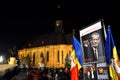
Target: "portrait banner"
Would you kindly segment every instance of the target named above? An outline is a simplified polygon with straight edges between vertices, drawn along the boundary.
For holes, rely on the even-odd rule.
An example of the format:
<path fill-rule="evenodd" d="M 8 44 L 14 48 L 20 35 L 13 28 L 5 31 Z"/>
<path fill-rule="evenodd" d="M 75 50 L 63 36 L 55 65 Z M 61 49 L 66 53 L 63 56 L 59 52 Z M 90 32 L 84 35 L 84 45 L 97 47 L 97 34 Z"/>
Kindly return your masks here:
<path fill-rule="evenodd" d="M 83 74 L 84 72 L 83 76 L 85 76 L 84 79 L 85 80 L 99 80 L 98 71 L 98 67 L 97 65 L 101 63 L 106 63 L 106 60 L 104 46 L 105 34 L 104 30 L 105 32 L 104 28 L 105 30 L 102 20 L 98 20 L 100 21 L 97 21 L 94 23 L 88 26 L 83 29 L 82 29 L 79 31 L 80 35 L 80 41 L 82 46 L 83 58 L 83 66 L 84 64 L 83 69 Z M 92 76 L 93 72 L 95 74 L 94 77 L 93 77 L 88 77 L 91 79 L 86 79 L 86 74 L 87 76 L 87 77 L 91 75 Z M 91 68 L 94 64 L 94 69 L 91 69 Z M 85 65 L 90 65 L 89 67 Z M 106 67 L 108 66 L 104 66 L 102 67 Z M 86 69 L 87 67 L 87 71 Z M 92 70 L 94 71 L 91 71 Z M 105 78 L 106 80 L 106 77 Z"/>

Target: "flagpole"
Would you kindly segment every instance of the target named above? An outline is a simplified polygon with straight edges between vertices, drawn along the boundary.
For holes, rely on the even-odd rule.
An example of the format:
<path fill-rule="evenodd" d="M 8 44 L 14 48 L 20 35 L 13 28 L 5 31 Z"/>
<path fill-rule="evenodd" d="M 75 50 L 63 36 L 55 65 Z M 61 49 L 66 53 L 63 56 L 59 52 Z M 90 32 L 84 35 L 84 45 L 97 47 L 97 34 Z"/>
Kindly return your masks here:
<path fill-rule="evenodd" d="M 107 32 L 106 29 L 103 18 L 101 21 L 102 21 L 102 24 L 104 36 L 104 40 L 106 40 L 107 36 Z M 106 63 L 107 67 L 107 70 L 108 74 L 109 74 L 109 67 Z M 112 79 L 110 77 L 110 75 L 108 75 L 108 79 L 108 80 Z M 108 27 L 110 27 L 109 24 Z"/>

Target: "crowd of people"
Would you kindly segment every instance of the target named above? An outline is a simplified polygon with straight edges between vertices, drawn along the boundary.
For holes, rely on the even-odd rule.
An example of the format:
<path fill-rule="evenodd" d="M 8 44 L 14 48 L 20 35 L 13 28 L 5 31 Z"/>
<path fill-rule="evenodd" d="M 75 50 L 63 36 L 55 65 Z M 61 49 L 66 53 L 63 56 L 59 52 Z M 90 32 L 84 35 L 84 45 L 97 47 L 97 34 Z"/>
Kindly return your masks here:
<path fill-rule="evenodd" d="M 25 75 L 24 80 L 70 80 L 70 76 L 69 72 L 70 72 L 68 68 L 62 69 L 64 68 L 59 69 L 55 68 L 56 69 L 50 68 L 45 68 L 44 70 L 38 69 L 36 69 L 28 70 L 26 74 Z"/>
<path fill-rule="evenodd" d="M 61 69 L 55 68 L 44 68 L 44 70 L 38 69 L 32 69 L 28 70 L 26 74 L 25 75 L 23 80 L 70 80 L 70 69 L 68 68 L 59 68 Z M 81 69 L 79 72 L 79 79 L 81 79 L 82 80 L 83 76 L 82 71 Z"/>

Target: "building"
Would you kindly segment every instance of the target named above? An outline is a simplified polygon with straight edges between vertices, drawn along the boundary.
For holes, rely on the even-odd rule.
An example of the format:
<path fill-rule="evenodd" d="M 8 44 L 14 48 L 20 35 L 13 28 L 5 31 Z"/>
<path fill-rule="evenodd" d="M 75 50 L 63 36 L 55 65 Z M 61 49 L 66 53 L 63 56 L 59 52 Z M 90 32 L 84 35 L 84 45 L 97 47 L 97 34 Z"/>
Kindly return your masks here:
<path fill-rule="evenodd" d="M 19 59 L 23 59 L 26 60 L 30 67 L 37 68 L 39 68 L 43 66 L 43 67 L 56 68 L 64 68 L 66 63 L 66 57 L 68 57 L 72 50 L 72 36 L 75 32 L 74 31 L 69 34 L 64 34 L 63 24 L 62 20 L 56 20 L 55 25 L 55 32 L 50 33 L 48 34 L 42 35 L 33 39 L 27 43 L 25 45 L 22 49 L 18 50 L 18 55 Z"/>

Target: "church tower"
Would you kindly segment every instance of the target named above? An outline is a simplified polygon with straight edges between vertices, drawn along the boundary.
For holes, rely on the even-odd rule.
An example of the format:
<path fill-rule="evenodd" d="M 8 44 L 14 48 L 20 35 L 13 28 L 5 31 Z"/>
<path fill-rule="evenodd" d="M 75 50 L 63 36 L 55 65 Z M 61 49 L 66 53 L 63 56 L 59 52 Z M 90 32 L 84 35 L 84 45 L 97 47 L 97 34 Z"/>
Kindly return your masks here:
<path fill-rule="evenodd" d="M 61 13 L 60 9 L 61 11 L 61 6 L 59 1 L 56 3 L 58 3 L 57 8 L 57 18 L 55 22 L 55 32 L 60 33 L 64 33 L 63 26 L 63 22 L 60 18 L 60 11 Z"/>
<path fill-rule="evenodd" d="M 63 24 L 62 20 L 58 20 L 60 19 L 56 20 L 55 25 L 55 32 L 58 32 L 63 33 L 64 32 L 63 28 Z"/>

